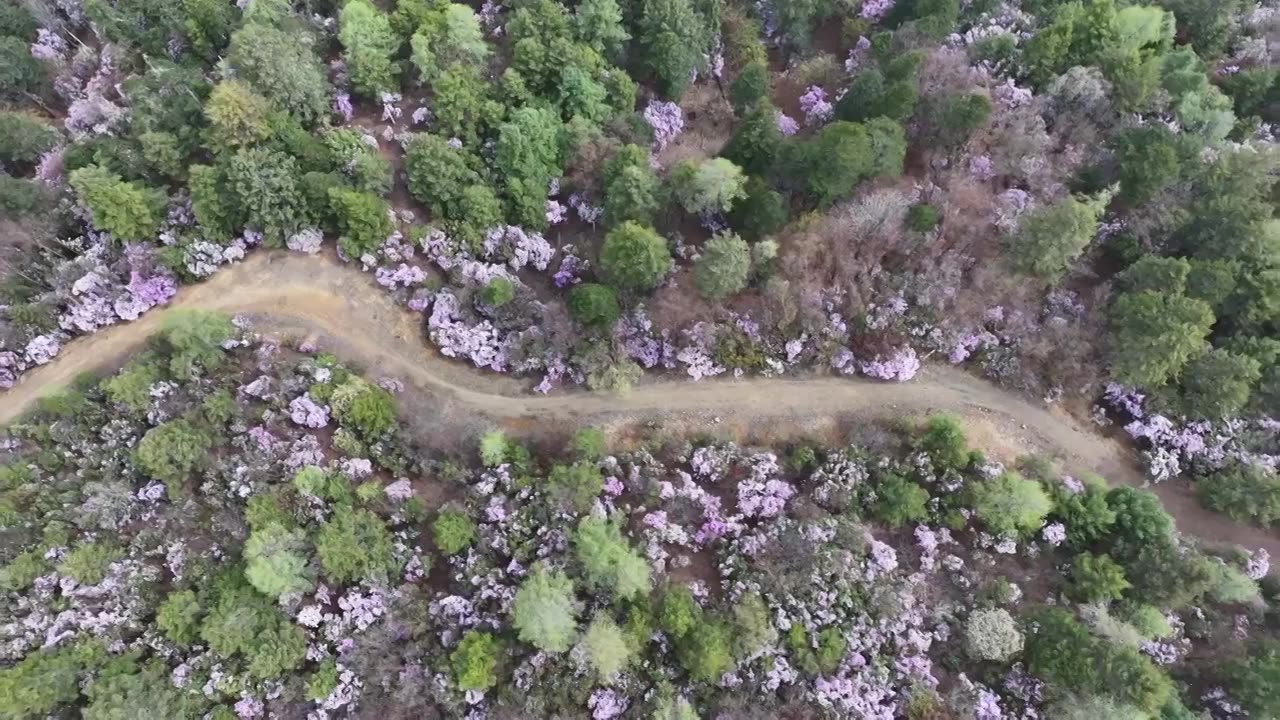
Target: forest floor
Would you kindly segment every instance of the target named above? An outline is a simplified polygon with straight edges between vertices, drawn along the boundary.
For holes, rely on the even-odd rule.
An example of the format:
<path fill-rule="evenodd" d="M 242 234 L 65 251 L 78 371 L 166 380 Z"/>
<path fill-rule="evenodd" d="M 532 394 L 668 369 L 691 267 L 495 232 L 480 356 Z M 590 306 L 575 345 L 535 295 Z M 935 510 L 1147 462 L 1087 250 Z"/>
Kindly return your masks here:
<path fill-rule="evenodd" d="M 1006 464 L 1029 452 L 1059 457 L 1068 472 L 1092 471 L 1115 483 L 1142 485 L 1145 481 L 1132 446 L 1076 418 L 1063 409 L 1014 394 L 956 368 L 928 364 L 912 382 L 895 383 L 803 373 L 787 378 L 722 378 L 698 382 L 651 375 L 626 395 L 600 394 L 574 388 L 539 396 L 530 392 L 533 382 L 473 368 L 460 361 L 443 358 L 425 339 L 421 316 L 401 307 L 368 275 L 328 257 L 316 258 L 280 251 L 257 251 L 242 263 L 224 268 L 203 283 L 182 288 L 172 302 L 130 323 L 113 326 L 70 342 L 53 362 L 27 372 L 15 387 L 0 395 L 0 425 L 13 421 L 42 397 L 85 373 L 121 366 L 156 333 L 174 310 L 199 309 L 251 316 L 256 331 L 290 340 L 310 339 L 373 378 L 392 377 L 404 382 L 398 405 L 416 436 L 437 447 L 462 448 L 484 430 L 498 425 L 513 435 L 535 439 L 560 436 L 580 425 L 595 424 L 619 434 L 701 435 L 747 443 L 775 443 L 814 437 L 839 443 L 874 424 L 946 411 L 962 419 L 971 443 Z M 1176 481 L 1152 487 L 1183 531 L 1210 541 L 1264 548 L 1280 557 L 1280 533 L 1241 525 L 1199 506 L 1187 482 Z"/>

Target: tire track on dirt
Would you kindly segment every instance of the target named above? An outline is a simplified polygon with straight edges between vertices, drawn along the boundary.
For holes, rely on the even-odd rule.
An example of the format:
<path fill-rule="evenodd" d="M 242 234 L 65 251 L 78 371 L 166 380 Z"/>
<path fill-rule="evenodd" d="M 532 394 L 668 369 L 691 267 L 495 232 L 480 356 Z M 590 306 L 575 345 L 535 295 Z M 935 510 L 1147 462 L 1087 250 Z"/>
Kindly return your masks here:
<path fill-rule="evenodd" d="M 882 419 L 944 411 L 960 416 L 970 429 L 1007 448 L 1007 454 L 1044 451 L 1059 457 L 1072 469 L 1089 469 L 1118 484 L 1141 485 L 1145 481 L 1130 447 L 1101 435 L 1056 408 L 1047 408 L 951 367 L 929 366 L 913 382 L 889 384 L 862 379 L 829 377 L 716 379 L 697 383 L 667 379 L 646 380 L 625 396 L 603 395 L 573 389 L 545 396 L 529 394 L 528 383 L 445 359 L 422 337 L 421 316 L 396 305 L 368 275 L 330 260 L 277 251 L 257 252 L 240 264 L 224 268 L 201 284 L 184 287 L 168 306 L 151 311 L 135 322 L 113 326 L 70 342 L 52 363 L 27 372 L 15 387 L 0 395 L 0 425 L 13 421 L 47 393 L 72 381 L 77 375 L 122 364 L 148 340 L 175 310 L 200 309 L 259 316 L 259 330 L 287 328 L 316 334 L 336 344 L 337 353 L 373 373 L 392 375 L 406 382 L 406 392 L 427 393 L 471 413 L 497 419 L 566 424 L 683 414 L 708 423 L 719 417 L 773 419 L 783 423 L 838 416 Z M 1265 548 L 1280 558 L 1280 538 L 1273 532 L 1239 525 L 1200 506 L 1184 481 L 1154 487 L 1182 530 L 1206 539 Z"/>

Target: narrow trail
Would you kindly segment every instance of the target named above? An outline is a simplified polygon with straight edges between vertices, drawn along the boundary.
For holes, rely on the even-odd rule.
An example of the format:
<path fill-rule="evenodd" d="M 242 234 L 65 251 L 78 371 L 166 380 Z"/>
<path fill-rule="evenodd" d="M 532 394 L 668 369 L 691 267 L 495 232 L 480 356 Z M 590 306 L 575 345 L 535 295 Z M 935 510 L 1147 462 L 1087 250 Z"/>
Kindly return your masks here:
<path fill-rule="evenodd" d="M 71 382 L 77 375 L 123 363 L 160 329 L 167 315 L 180 309 L 201 309 L 259 316 L 258 329 L 313 333 L 345 360 L 363 366 L 369 373 L 395 376 L 406 383 L 406 393 L 427 394 L 461 411 L 527 427 L 663 417 L 684 419 L 696 427 L 721 422 L 759 422 L 771 428 L 811 424 L 817 418 L 885 419 L 943 411 L 962 417 L 976 445 L 1005 460 L 1026 452 L 1046 452 L 1061 458 L 1071 470 L 1091 470 L 1114 482 L 1140 486 L 1144 480 L 1129 446 L 1102 436 L 1058 409 L 1045 407 L 953 368 L 929 366 L 912 382 L 897 384 L 833 377 L 717 379 L 698 383 L 667 379 L 647 380 L 623 397 L 568 390 L 545 396 L 530 394 L 528 383 L 443 358 L 422 338 L 421 317 L 397 305 L 368 275 L 330 260 L 288 253 L 259 251 L 240 264 L 221 269 L 206 282 L 183 288 L 170 304 L 130 323 L 113 326 L 70 342 L 53 362 L 28 372 L 14 388 L 0 395 L 0 426 L 16 419 L 43 395 Z M 1182 530 L 1205 539 L 1267 549 L 1280 558 L 1280 534 L 1240 525 L 1200 507 L 1184 481 L 1153 487 Z"/>

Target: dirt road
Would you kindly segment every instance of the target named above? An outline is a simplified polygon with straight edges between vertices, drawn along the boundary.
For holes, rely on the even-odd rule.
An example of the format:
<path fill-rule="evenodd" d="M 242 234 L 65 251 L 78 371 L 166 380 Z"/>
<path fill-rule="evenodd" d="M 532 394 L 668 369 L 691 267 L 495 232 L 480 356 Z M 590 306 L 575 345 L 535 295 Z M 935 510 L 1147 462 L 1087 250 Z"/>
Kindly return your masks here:
<path fill-rule="evenodd" d="M 788 379 L 748 378 L 693 382 L 665 379 L 644 382 L 625 397 L 564 390 L 548 396 L 530 395 L 528 383 L 442 358 L 422 337 L 421 316 L 397 306 L 369 275 L 329 260 L 279 252 L 257 252 L 243 263 L 223 269 L 203 284 L 183 288 L 170 306 L 150 312 L 135 322 L 114 326 L 70 343 L 54 362 L 27 373 L 16 387 L 0 395 L 0 425 L 13 420 L 43 395 L 66 384 L 81 373 L 121 363 L 161 327 L 166 315 L 177 309 L 200 309 L 257 315 L 259 330 L 318 335 L 323 346 L 374 375 L 395 376 L 406 383 L 406 395 L 427 394 L 473 422 L 497 422 L 513 428 L 659 418 L 695 428 L 754 423 L 757 428 L 809 427 L 825 417 L 883 419 L 945 411 L 963 418 L 974 443 L 1004 461 L 1026 452 L 1046 452 L 1060 457 L 1069 468 L 1092 470 L 1116 483 L 1139 485 L 1144 481 L 1131 449 L 1101 435 L 1066 414 L 1005 391 L 956 369 L 930 366 L 910 383 L 890 384 L 858 379 L 817 376 Z M 1207 539 L 1265 548 L 1280 558 L 1280 535 L 1240 525 L 1200 507 L 1183 482 L 1154 487 L 1183 530 Z"/>

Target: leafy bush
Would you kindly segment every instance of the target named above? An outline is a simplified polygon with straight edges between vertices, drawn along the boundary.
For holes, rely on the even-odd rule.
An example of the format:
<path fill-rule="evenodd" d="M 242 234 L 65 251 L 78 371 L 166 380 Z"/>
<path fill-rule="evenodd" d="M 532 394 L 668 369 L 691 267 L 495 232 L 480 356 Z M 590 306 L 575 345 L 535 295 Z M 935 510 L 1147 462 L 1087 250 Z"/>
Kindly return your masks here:
<path fill-rule="evenodd" d="M 245 577 L 255 589 L 268 596 L 277 598 L 285 594 L 309 592 L 313 584 L 306 554 L 307 546 L 305 535 L 301 530 L 291 530 L 277 524 L 253 530 L 246 543 L 243 553 L 246 562 Z"/>
<path fill-rule="evenodd" d="M 467 514 L 456 509 L 446 508 L 440 512 L 433 524 L 432 529 L 436 547 L 446 555 L 455 555 L 463 551 L 473 543 L 476 529 L 475 524 Z"/>
<path fill-rule="evenodd" d="M 258 593 L 248 586 L 225 581 L 201 626 L 200 636 L 213 652 L 224 658 L 243 656 L 247 661 L 249 674 L 260 680 L 278 677 L 287 671 L 298 669 L 305 660 L 307 640 L 302 628 L 296 625 L 275 606 L 273 601 Z"/>
<path fill-rule="evenodd" d="M 880 479 L 875 488 L 876 501 L 874 507 L 875 517 L 891 527 L 898 527 L 923 520 L 928 517 L 927 504 L 930 498 L 928 492 L 915 483 L 895 474 L 887 474 Z"/>
<path fill-rule="evenodd" d="M 1095 237 L 1099 218 L 1110 199 L 1109 192 L 1094 198 L 1069 198 L 1059 203 L 1030 211 L 1020 218 L 1017 232 L 1010 238 L 1010 249 L 1015 266 L 1022 271 L 1036 276 L 1050 283 L 1057 282 Z"/>
<path fill-rule="evenodd" d="M 672 169 L 670 180 L 674 197 L 687 212 L 698 215 L 728 212 L 732 207 L 734 202 L 745 195 L 744 188 L 746 177 L 738 166 L 724 158 L 713 158 L 699 163 L 684 161 Z"/>
<path fill-rule="evenodd" d="M 170 372 L 177 379 L 189 378 L 196 366 L 211 369 L 220 365 L 226 355 L 222 346 L 235 334 L 235 328 L 228 317 L 217 313 L 191 310 L 175 311 L 166 318 L 164 326 L 164 337 L 171 350 Z"/>
<path fill-rule="evenodd" d="M 751 265 L 750 248 L 736 233 L 726 232 L 718 232 L 706 242 L 700 255 L 694 266 L 694 282 L 700 292 L 710 300 L 720 300 L 737 293 L 746 287 Z"/>
<path fill-rule="evenodd" d="M 607 441 L 604 432 L 598 428 L 590 427 L 584 427 L 576 430 L 570 441 L 568 448 L 574 457 L 583 461 L 597 461 L 605 456 L 607 448 Z"/>
<path fill-rule="evenodd" d="M 466 188 L 479 184 L 480 176 L 474 168 L 477 160 L 463 148 L 451 146 L 445 138 L 431 134 L 414 134 L 405 144 L 405 164 L 408 188 L 415 198 L 426 206 L 434 216 L 457 219 L 463 218 L 462 206 L 463 194 Z"/>
<path fill-rule="evenodd" d="M 600 612 L 593 619 L 583 637 L 583 645 L 589 662 L 601 682 L 607 682 L 623 670 L 630 661 L 631 649 L 624 634 L 612 618 L 606 612 Z"/>
<path fill-rule="evenodd" d="M 575 320 L 586 327 L 606 330 L 612 327 L 620 315 L 620 311 L 616 296 L 612 289 L 603 285 L 592 283 L 581 283 L 571 290 L 568 299 L 568 309 Z"/>
<path fill-rule="evenodd" d="M 767 98 L 770 88 L 770 77 L 767 63 L 756 61 L 748 64 L 742 68 L 729 89 L 729 98 L 736 112 L 741 115 L 749 108 L 753 107 L 762 99 Z"/>
<path fill-rule="evenodd" d="M 521 584 L 516 594 L 512 608 L 512 620 L 520 639 L 533 645 L 540 650 L 552 653 L 566 652 L 572 645 L 577 631 L 578 602 L 574 599 L 573 583 L 562 571 L 548 571 L 544 565 L 537 565 Z"/>
<path fill-rule="evenodd" d="M 61 136 L 56 129 L 43 122 L 36 116 L 22 112 L 0 111 L 0 163 L 6 166 L 34 163 L 45 152 L 53 148 Z"/>
<path fill-rule="evenodd" d="M 1112 352 L 1112 373 L 1119 381 L 1137 386 L 1158 387 L 1179 373 L 1190 360 L 1203 352 L 1214 318 L 1210 307 L 1202 301 L 1175 294 L 1145 291 L 1121 294 L 1111 308 L 1111 319 L 1113 331 Z"/>
<path fill-rule="evenodd" d="M 1006 534 L 1030 533 L 1039 528 L 1044 518 L 1052 508 L 1052 502 L 1038 482 L 1025 479 L 1015 473 L 1006 472 L 995 478 L 977 483 L 974 489 L 974 507 L 978 517 L 995 533 Z"/>
<path fill-rule="evenodd" d="M 1003 662 L 1020 653 L 1023 647 L 1023 635 L 1012 616 L 1002 608 L 996 609 L 978 609 L 971 614 L 965 625 L 965 642 L 969 653 L 978 659 L 992 661 Z"/>
<path fill-rule="evenodd" d="M 1107 494 L 1107 503 L 1116 515 L 1113 532 L 1114 538 L 1135 548 L 1167 541 L 1173 530 L 1173 520 L 1164 510 L 1158 498 L 1152 492 L 1126 487 L 1111 489 Z"/>
<path fill-rule="evenodd" d="M 498 682 L 497 671 L 500 649 L 499 641 L 491 634 L 486 632 L 468 631 L 463 636 L 461 641 L 449 657 L 455 679 L 459 688 L 465 691 L 478 690 L 483 691 L 495 686 Z"/>
<path fill-rule="evenodd" d="M 487 431 L 482 435 L 479 446 L 479 452 L 482 463 L 488 467 L 495 467 L 507 461 L 511 451 L 511 445 L 502 431 L 498 430 Z"/>
<path fill-rule="evenodd" d="M 388 202 L 369 193 L 341 188 L 333 188 L 328 191 L 330 207 L 340 232 L 339 247 L 348 257 L 355 258 L 374 251 L 393 233 L 394 227 L 388 215 Z"/>
<path fill-rule="evenodd" d="M 111 564 L 124 558 L 124 553 L 118 547 L 97 543 L 83 543 L 78 545 L 65 555 L 57 566 L 58 573 L 69 577 L 81 585 L 92 586 L 105 580 Z"/>
<path fill-rule="evenodd" d="M 124 242 L 152 240 L 158 232 L 166 199 L 162 192 L 144 186 L 138 183 L 126 182 L 118 175 L 98 165 L 92 165 L 72 171 L 68 177 L 68 183 L 75 193 L 79 202 L 91 213 L 94 226 L 113 235 L 118 240 Z"/>
<path fill-rule="evenodd" d="M 367 0 L 350 0 L 342 8 L 339 14 L 339 27 L 338 38 L 344 49 L 343 56 L 352 84 L 356 91 L 366 96 L 376 98 L 382 93 L 394 91 L 397 87 L 398 65 L 394 62 L 400 43 L 393 33 L 387 16 L 381 13 Z"/>
<path fill-rule="evenodd" d="M 622 292 L 642 293 L 656 286 L 672 267 L 672 260 L 666 241 L 654 231 L 632 222 L 626 222 L 607 234 L 600 255 L 601 269 L 606 281 Z"/>
<path fill-rule="evenodd" d="M 480 291 L 480 298 L 483 303 L 493 308 L 501 308 L 513 300 L 515 296 L 515 287 L 511 281 L 502 277 L 496 277 L 489 281 Z"/>
<path fill-rule="evenodd" d="M 739 658 L 750 658 L 763 649 L 772 645 L 776 642 L 778 634 L 772 623 L 768 607 L 761 595 L 756 592 L 749 592 L 744 594 L 732 608 L 732 622 L 734 641 L 734 654 Z"/>
<path fill-rule="evenodd" d="M 362 580 L 373 582 L 383 582 L 394 573 L 395 567 L 390 534 L 381 518 L 367 510 L 340 506 L 320 528 L 315 540 L 316 553 L 326 577 L 341 584 Z"/>
<path fill-rule="evenodd" d="M 184 493 L 183 485 L 192 472 L 200 467 L 212 445 L 212 438 L 182 418 L 166 422 L 149 430 L 139 443 L 135 455 L 136 461 L 149 476 L 164 482 L 171 498 L 175 499 Z"/>
<path fill-rule="evenodd" d="M 694 680 L 707 683 L 714 683 L 733 667 L 732 644 L 729 625 L 713 621 L 704 621 L 694 625 L 681 639 L 677 646 L 677 652 L 682 664 Z"/>
<path fill-rule="evenodd" d="M 190 590 L 184 590 L 171 592 L 157 609 L 156 624 L 169 640 L 183 646 L 189 646 L 197 640 L 202 610 L 195 592 Z"/>
<path fill-rule="evenodd" d="M 583 566 L 586 578 L 595 585 L 609 591 L 617 600 L 626 600 L 639 595 L 647 594 L 651 586 L 650 567 L 646 558 L 632 548 L 623 536 L 617 523 L 594 516 L 589 516 L 581 520 L 574 535 L 573 542 L 577 559 Z"/>
<path fill-rule="evenodd" d="M 1260 465 L 1246 462 L 1238 462 L 1199 478 L 1196 483 L 1197 494 L 1203 504 L 1213 510 L 1225 513 L 1237 521 L 1254 523 L 1263 527 L 1270 527 L 1280 521 L 1280 476 Z"/>
<path fill-rule="evenodd" d="M 593 463 L 580 461 L 569 465 L 554 465 L 548 477 L 548 482 L 553 498 L 558 502 L 578 512 L 584 512 L 590 509 L 603 487 L 603 479 L 597 466 Z"/>
<path fill-rule="evenodd" d="M 1083 553 L 1076 556 L 1072 564 L 1071 577 L 1072 592 L 1084 602 L 1095 603 L 1120 599 L 1124 591 L 1131 586 L 1125 576 L 1123 569 L 1107 554 L 1097 555 Z"/>
<path fill-rule="evenodd" d="M 933 415 L 925 422 L 918 441 L 921 449 L 931 457 L 935 465 L 943 469 L 962 469 L 969 464 L 970 454 L 963 428 L 957 418 L 947 415 Z"/>
<path fill-rule="evenodd" d="M 1280 715 L 1280 696 L 1274 691 L 1280 681 L 1280 644 L 1270 640 L 1264 640 L 1252 647 L 1247 658 L 1233 662 L 1223 677 L 1233 696 L 1251 716 L 1268 717 Z"/>
<path fill-rule="evenodd" d="M 113 377 L 101 384 L 103 391 L 111 401 L 126 408 L 136 414 L 144 414 L 152 401 L 150 387 L 160 379 L 158 369 L 153 364 L 132 364 L 127 366 Z"/>

